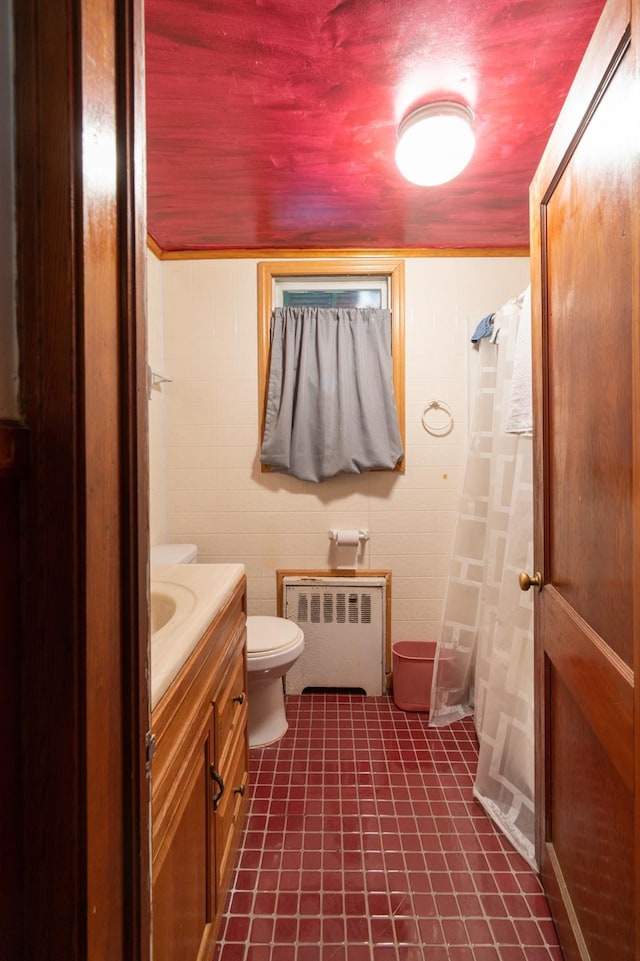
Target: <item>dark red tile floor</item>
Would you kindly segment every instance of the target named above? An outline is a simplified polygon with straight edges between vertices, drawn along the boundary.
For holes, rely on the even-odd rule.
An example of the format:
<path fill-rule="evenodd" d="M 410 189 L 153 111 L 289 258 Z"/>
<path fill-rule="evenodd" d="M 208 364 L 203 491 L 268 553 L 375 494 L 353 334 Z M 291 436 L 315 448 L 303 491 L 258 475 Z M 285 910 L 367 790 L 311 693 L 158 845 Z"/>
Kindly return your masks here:
<path fill-rule="evenodd" d="M 471 795 L 478 748 L 471 719 L 446 728 L 428 729 L 426 716 L 401 712 L 390 698 L 340 694 L 307 694 L 287 698 L 288 732 L 276 745 L 250 752 L 251 800 L 242 844 L 222 924 L 215 961 L 562 961 L 555 934 L 538 878 L 493 825 Z"/>

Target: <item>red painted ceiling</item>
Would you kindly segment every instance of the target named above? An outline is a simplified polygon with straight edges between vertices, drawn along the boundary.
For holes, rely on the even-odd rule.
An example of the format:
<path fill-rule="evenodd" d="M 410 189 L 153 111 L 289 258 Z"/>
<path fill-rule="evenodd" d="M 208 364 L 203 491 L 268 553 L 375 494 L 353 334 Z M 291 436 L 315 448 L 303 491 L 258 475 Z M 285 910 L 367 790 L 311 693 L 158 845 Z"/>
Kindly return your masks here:
<path fill-rule="evenodd" d="M 528 186 L 605 0 L 146 0 L 148 232 L 163 251 L 241 248 L 432 248 L 515 247 L 528 245 Z M 426 189 L 404 181 L 394 164 L 397 125 L 411 106 L 444 95 L 468 102 L 475 114 L 476 151 L 467 169 L 451 183 Z"/>

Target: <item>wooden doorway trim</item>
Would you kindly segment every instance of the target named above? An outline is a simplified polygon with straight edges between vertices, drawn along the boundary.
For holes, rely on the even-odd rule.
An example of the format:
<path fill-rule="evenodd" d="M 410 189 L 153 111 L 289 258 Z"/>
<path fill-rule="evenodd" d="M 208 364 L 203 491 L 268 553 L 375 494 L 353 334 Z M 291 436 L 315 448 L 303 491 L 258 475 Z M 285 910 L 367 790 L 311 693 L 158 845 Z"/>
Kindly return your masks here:
<path fill-rule="evenodd" d="M 15 80 L 18 313 L 21 405 L 29 437 L 29 468 L 22 489 L 22 634 L 20 639 L 22 696 L 23 891 L 22 954 L 30 959 L 64 958 L 68 961 L 146 959 L 149 955 L 149 830 L 144 738 L 148 725 L 146 366 L 144 296 L 143 7 L 139 0 L 22 0 L 13 4 L 17 71 Z"/>

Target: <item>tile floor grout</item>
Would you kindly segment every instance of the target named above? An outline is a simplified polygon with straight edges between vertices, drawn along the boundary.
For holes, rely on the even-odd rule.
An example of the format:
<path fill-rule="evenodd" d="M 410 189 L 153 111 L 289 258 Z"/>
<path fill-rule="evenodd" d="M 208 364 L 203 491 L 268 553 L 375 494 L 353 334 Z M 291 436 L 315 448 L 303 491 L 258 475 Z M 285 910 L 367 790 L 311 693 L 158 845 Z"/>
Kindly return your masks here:
<path fill-rule="evenodd" d="M 472 794 L 478 746 L 471 718 L 445 728 L 428 728 L 426 715 L 401 712 L 390 697 L 319 693 L 287 697 L 288 731 L 276 745 L 250 751 L 251 802 L 214 961 L 562 961 L 553 926 L 537 876 L 494 826 Z"/>

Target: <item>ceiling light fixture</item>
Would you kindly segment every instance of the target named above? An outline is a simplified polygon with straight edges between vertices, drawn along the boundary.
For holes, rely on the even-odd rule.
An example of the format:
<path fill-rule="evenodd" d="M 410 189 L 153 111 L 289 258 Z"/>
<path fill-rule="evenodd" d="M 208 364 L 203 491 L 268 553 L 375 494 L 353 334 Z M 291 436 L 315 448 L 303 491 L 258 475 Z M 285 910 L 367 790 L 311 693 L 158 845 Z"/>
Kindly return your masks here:
<path fill-rule="evenodd" d="M 472 128 L 473 112 L 465 105 L 451 101 L 437 101 L 417 108 L 409 113 L 402 121 L 398 130 L 398 143 L 395 156 L 397 166 L 404 177 L 412 183 L 422 186 L 433 186 L 445 183 L 458 175 L 467 165 L 473 153 L 475 140 Z"/>

